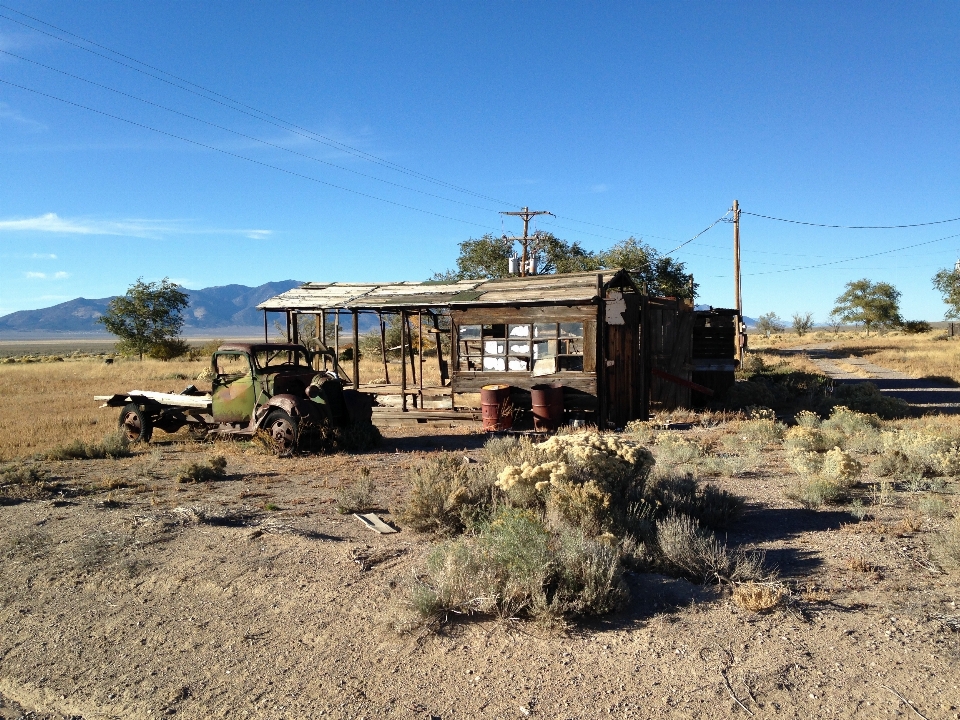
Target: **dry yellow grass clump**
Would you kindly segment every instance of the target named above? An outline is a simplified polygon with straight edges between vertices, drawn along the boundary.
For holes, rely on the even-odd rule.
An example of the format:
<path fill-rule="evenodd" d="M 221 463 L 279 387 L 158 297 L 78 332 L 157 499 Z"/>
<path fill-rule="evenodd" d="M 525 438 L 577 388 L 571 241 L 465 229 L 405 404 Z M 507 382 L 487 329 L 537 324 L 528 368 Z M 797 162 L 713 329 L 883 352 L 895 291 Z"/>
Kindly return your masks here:
<path fill-rule="evenodd" d="M 770 583 L 747 582 L 735 586 L 732 597 L 735 604 L 742 609 L 758 613 L 768 612 L 781 605 L 786 597 L 786 591 L 781 585 Z"/>
<path fill-rule="evenodd" d="M 943 330 L 916 335 L 889 334 L 879 337 L 860 337 L 842 333 L 835 348 L 837 352 L 859 356 L 875 364 L 900 371 L 918 377 L 948 378 L 956 382 L 960 382 L 960 339 L 943 340 Z"/>
<path fill-rule="evenodd" d="M 0 364 L 0 404 L 3 408 L 0 418 L 0 461 L 28 456 L 74 440 L 95 443 L 114 430 L 118 419 L 118 410 L 114 408 L 99 409 L 100 404 L 92 399 L 94 395 L 120 393 L 135 389 L 178 392 L 191 383 L 209 389 L 209 380 L 205 384 L 194 379 L 209 365 L 204 361 L 191 361 L 118 360 L 108 365 L 96 357 L 54 363 Z"/>

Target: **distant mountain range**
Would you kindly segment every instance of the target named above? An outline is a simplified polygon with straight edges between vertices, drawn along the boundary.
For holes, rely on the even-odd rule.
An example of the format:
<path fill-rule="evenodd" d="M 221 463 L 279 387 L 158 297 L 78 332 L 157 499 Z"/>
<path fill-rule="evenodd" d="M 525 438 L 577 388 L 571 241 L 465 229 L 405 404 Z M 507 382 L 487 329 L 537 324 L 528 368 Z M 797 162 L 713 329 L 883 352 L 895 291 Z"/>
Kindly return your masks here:
<path fill-rule="evenodd" d="M 300 281 L 284 280 L 251 287 L 235 284 L 186 291 L 191 301 L 184 314 L 184 333 L 195 335 L 203 331 L 221 328 L 262 327 L 262 313 L 256 310 L 256 304 L 304 283 Z M 0 317 L 0 333 L 105 333 L 104 327 L 96 321 L 106 310 L 107 305 L 112 298 L 93 299 L 77 298 L 48 308 L 19 311 Z"/>

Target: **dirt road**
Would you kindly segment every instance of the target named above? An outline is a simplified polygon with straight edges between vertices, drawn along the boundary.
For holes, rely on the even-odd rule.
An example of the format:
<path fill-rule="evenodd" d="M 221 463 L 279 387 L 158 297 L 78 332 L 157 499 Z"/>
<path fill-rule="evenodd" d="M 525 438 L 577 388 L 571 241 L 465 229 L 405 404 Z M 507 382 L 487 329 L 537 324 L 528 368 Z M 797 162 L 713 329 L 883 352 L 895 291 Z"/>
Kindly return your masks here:
<path fill-rule="evenodd" d="M 835 351 L 832 343 L 795 346 L 782 351 L 787 353 L 806 354 L 810 359 L 825 375 L 839 382 L 852 383 L 868 381 L 877 386 L 881 393 L 902 399 L 918 409 L 927 412 L 960 413 L 960 389 L 937 381 L 913 377 L 904 373 L 879 366 L 856 356 L 847 356 Z"/>

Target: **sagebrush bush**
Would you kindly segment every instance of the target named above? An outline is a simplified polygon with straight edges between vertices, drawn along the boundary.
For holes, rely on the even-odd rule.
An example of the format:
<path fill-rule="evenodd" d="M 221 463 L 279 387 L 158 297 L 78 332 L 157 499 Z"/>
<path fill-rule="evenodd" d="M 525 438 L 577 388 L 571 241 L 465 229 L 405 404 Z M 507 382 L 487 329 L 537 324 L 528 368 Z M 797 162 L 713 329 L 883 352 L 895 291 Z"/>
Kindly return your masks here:
<path fill-rule="evenodd" d="M 117 431 L 105 436 L 101 442 L 89 443 L 80 440 L 76 440 L 69 444 L 57 446 L 46 454 L 47 459 L 53 460 L 121 458 L 128 457 L 132 454 L 129 441 L 124 433 Z"/>
<path fill-rule="evenodd" d="M 672 514 L 684 515 L 692 517 L 705 527 L 716 530 L 726 529 L 741 516 L 744 508 L 744 499 L 709 484 L 701 485 L 698 480 L 691 475 L 673 476 L 675 475 L 653 477 L 647 486 L 643 500 L 652 507 L 658 516 L 662 517 Z"/>
<path fill-rule="evenodd" d="M 710 532 L 701 527 L 695 519 L 685 515 L 672 514 L 656 523 L 657 547 L 668 568 L 693 581 L 704 583 L 712 582 L 734 583 L 761 580 L 768 574 L 763 570 L 763 553 L 750 553 L 740 548 L 732 550 L 723 544 Z"/>
<path fill-rule="evenodd" d="M 582 432 L 554 436 L 542 444 L 532 445 L 520 442 L 500 458 L 512 461 L 497 473 L 496 486 L 511 498 L 530 500 L 546 510 L 549 517 L 581 528 L 590 535 L 622 528 L 629 504 L 641 499 L 646 480 L 655 462 L 652 454 L 639 444 L 615 435 L 592 432 Z"/>
<path fill-rule="evenodd" d="M 866 450 L 879 449 L 881 445 L 879 429 L 882 425 L 880 418 L 875 415 L 858 412 L 839 404 L 832 409 L 830 417 L 821 423 L 820 428 L 828 447 L 837 446 L 844 449 L 861 448 Z"/>
<path fill-rule="evenodd" d="M 956 475 L 960 470 L 960 449 L 957 442 L 951 438 L 926 431 L 905 429 L 883 432 L 881 436 L 884 456 L 889 456 L 888 464 L 892 467 L 895 463 L 898 468 L 906 463 L 906 468 L 900 472 L 906 473 Z"/>
<path fill-rule="evenodd" d="M 790 499 L 794 500 L 809 509 L 817 509 L 827 504 L 835 504 L 843 502 L 847 496 L 847 489 L 836 481 L 832 479 L 823 477 L 802 478 L 788 489 L 785 494 Z"/>
<path fill-rule="evenodd" d="M 463 461 L 461 456 L 441 452 L 410 472 L 411 489 L 406 501 L 396 513 L 399 519 L 418 532 L 428 532 L 440 535 L 450 535 L 463 531 L 468 525 L 489 512 L 493 504 L 492 496 L 493 484 L 489 477 L 472 471 Z"/>
<path fill-rule="evenodd" d="M 46 478 L 47 474 L 41 467 L 35 464 L 16 463 L 0 469 L 0 486 L 7 485 L 16 485 L 33 484 L 41 482 Z"/>
<path fill-rule="evenodd" d="M 797 413 L 794 419 L 798 427 L 819 428 L 822 422 L 819 415 L 809 410 L 804 410 Z"/>
<path fill-rule="evenodd" d="M 185 464 L 178 468 L 176 478 L 177 482 L 181 483 L 194 482 L 204 482 L 220 480 L 226 477 L 226 471 L 227 461 L 224 456 L 214 456 L 205 462 L 199 461 L 193 461 Z"/>
<path fill-rule="evenodd" d="M 825 453 L 822 472 L 825 476 L 835 481 L 842 487 L 848 488 L 853 486 L 862 473 L 862 464 L 845 451 L 836 446 L 834 449 Z"/>
<path fill-rule="evenodd" d="M 618 547 L 589 539 L 576 531 L 553 535 L 530 510 L 503 507 L 477 534 L 450 540 L 435 548 L 427 559 L 427 574 L 413 601 L 423 615 L 435 615 L 444 612 L 496 614 L 502 617 L 525 616 L 544 619 L 603 614 L 617 608 L 626 597 L 626 589 L 622 581 Z"/>
<path fill-rule="evenodd" d="M 824 460 L 824 454 L 813 451 L 793 450 L 787 453 L 786 458 L 788 464 L 796 473 L 802 477 L 808 477 L 817 475 L 822 471 Z"/>
<path fill-rule="evenodd" d="M 666 432 L 661 434 L 656 438 L 657 458 L 659 462 L 671 465 L 682 465 L 692 463 L 704 456 L 704 451 L 700 444 L 688 438 L 677 432 Z"/>
<path fill-rule="evenodd" d="M 825 451 L 828 447 L 822 430 L 818 427 L 798 425 L 788 429 L 785 434 L 783 445 L 787 451 L 818 452 Z"/>
<path fill-rule="evenodd" d="M 358 513 L 373 510 L 376 493 L 376 485 L 371 476 L 369 468 L 363 467 L 360 471 L 360 477 L 352 482 L 345 483 L 339 487 L 335 496 L 335 509 L 342 514 Z"/>
<path fill-rule="evenodd" d="M 762 448 L 776 444 L 782 439 L 787 427 L 784 424 L 768 418 L 757 418 L 745 421 L 740 426 L 737 433 L 749 443 L 754 444 Z"/>

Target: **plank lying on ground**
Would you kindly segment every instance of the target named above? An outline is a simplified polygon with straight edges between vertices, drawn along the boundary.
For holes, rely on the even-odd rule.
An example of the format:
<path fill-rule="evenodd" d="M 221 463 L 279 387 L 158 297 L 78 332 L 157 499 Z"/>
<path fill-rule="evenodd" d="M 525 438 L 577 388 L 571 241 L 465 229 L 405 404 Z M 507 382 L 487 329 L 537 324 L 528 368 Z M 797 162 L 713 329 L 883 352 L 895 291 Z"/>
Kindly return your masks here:
<path fill-rule="evenodd" d="M 390 534 L 398 532 L 382 521 L 376 513 L 360 514 L 354 513 L 354 516 L 363 524 L 370 529 L 382 534 Z"/>

